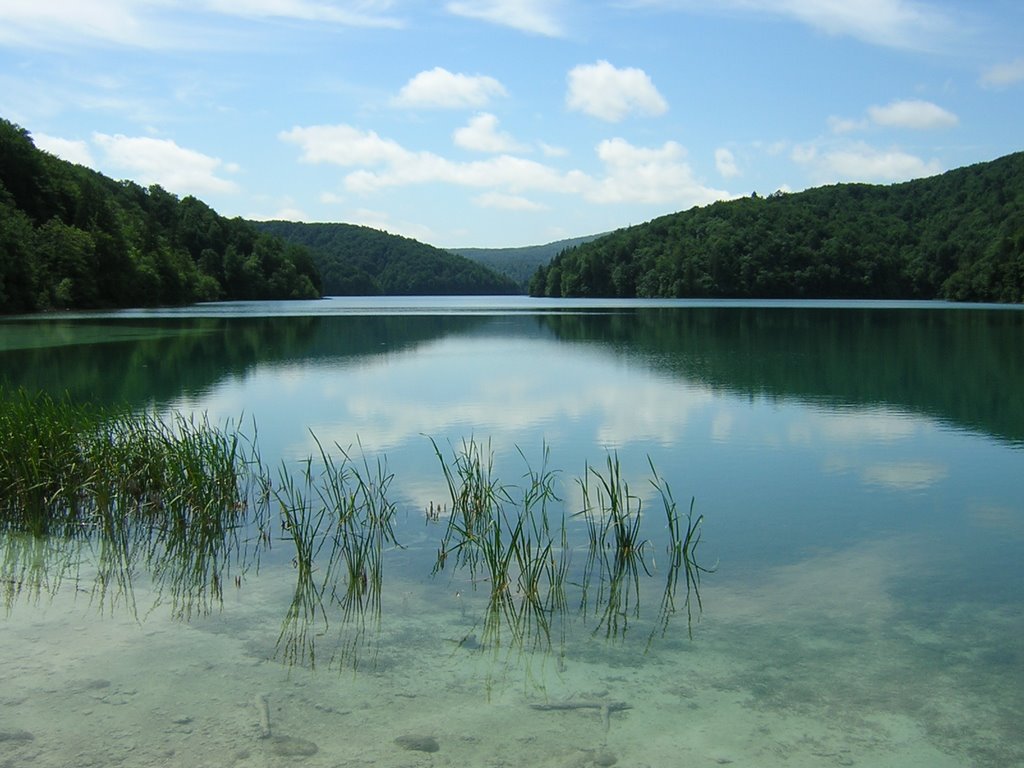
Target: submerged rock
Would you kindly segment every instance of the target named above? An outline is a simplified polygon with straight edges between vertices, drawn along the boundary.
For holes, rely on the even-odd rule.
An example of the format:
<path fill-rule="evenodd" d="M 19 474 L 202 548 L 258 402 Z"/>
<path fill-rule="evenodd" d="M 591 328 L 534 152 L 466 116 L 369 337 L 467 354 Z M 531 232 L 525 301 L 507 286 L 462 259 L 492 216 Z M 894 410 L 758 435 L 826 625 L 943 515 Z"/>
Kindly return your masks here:
<path fill-rule="evenodd" d="M 104 679 L 87 679 L 79 682 L 78 686 L 83 690 L 92 691 L 102 690 L 111 687 L 111 681 Z"/>
<path fill-rule="evenodd" d="M 310 756 L 318 753 L 318 746 L 313 742 L 303 739 L 295 737 L 280 735 L 276 735 L 269 738 L 271 751 L 278 756 L 292 757 L 301 756 Z"/>
<path fill-rule="evenodd" d="M 432 736 L 410 734 L 397 737 L 394 742 L 404 749 L 412 751 L 418 751 L 430 753 L 436 752 L 440 749 L 438 741 Z"/>
<path fill-rule="evenodd" d="M 0 731 L 0 742 L 25 742 L 34 740 L 34 735 L 28 731 L 24 730 L 13 730 L 9 731 Z"/>

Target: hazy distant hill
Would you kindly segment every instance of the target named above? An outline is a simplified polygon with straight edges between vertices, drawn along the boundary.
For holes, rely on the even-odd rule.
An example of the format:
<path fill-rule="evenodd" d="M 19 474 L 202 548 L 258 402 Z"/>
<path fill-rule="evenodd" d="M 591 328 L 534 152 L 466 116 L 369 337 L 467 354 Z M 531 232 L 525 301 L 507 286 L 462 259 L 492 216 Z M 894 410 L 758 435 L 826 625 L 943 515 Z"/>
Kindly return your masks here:
<path fill-rule="evenodd" d="M 283 221 L 253 222 L 262 231 L 276 235 L 288 242 L 308 247 L 322 277 L 325 295 L 491 295 L 524 292 L 514 281 L 474 261 L 414 240 L 362 226 L 339 223 L 303 223 Z"/>
<path fill-rule="evenodd" d="M 997 159 L 933 177 L 894 185 L 840 184 L 797 193 L 745 198 L 688 210 L 615 232 L 562 252 L 547 267 L 541 266 L 530 281 L 532 295 L 563 296 L 676 297 L 814 297 L 944 299 L 1020 303 L 1024 298 L 1024 152 Z"/>
<path fill-rule="evenodd" d="M 585 243 L 600 237 L 600 234 L 557 241 L 543 245 L 506 248 L 456 248 L 447 250 L 482 264 L 497 272 L 511 278 L 525 293 L 530 279 L 540 266 L 548 264 L 552 258 L 564 249 Z"/>

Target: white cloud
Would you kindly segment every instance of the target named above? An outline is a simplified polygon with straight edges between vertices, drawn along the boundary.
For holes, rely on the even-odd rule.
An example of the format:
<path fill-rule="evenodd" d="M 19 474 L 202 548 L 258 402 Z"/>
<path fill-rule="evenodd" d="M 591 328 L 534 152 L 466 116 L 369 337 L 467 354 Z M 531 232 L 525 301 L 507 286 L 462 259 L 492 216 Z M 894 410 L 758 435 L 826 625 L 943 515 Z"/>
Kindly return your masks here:
<path fill-rule="evenodd" d="M 829 166 L 844 177 L 852 179 L 874 179 L 894 182 L 926 177 L 941 173 L 943 168 L 937 159 L 925 160 L 914 155 L 898 150 L 879 151 L 872 149 L 865 151 L 855 149 L 828 153 L 825 159 Z"/>
<path fill-rule="evenodd" d="M 568 155 L 568 151 L 565 147 L 554 146 L 543 142 L 539 142 L 539 146 L 543 154 L 547 157 L 563 157 Z"/>
<path fill-rule="evenodd" d="M 361 170 L 350 173 L 345 179 L 345 187 L 352 192 L 367 193 L 386 188 L 437 182 L 476 188 L 501 188 L 514 193 L 530 189 L 540 189 L 570 193 L 579 187 L 578 172 L 563 174 L 549 167 L 531 160 L 504 155 L 473 162 L 455 162 L 430 152 L 410 153 L 402 161 L 380 171 Z"/>
<path fill-rule="evenodd" d="M 831 131 L 836 134 L 843 134 L 861 130 L 867 127 L 867 121 L 860 119 L 843 118 L 836 116 L 830 116 L 828 119 L 828 124 Z"/>
<path fill-rule="evenodd" d="M 277 209 L 272 214 L 251 214 L 246 217 L 256 221 L 281 221 L 304 222 L 310 222 L 311 220 L 303 210 L 292 206 L 285 206 Z"/>
<path fill-rule="evenodd" d="M 507 95 L 504 86 L 494 78 L 487 76 L 453 73 L 441 67 L 418 73 L 403 87 L 394 102 L 397 106 L 410 107 L 451 108 L 464 108 L 483 107 L 494 97 Z"/>
<path fill-rule="evenodd" d="M 662 114 L 668 109 L 668 104 L 643 70 L 635 68 L 617 68 L 602 59 L 593 65 L 581 65 L 574 68 L 568 73 L 568 90 L 566 101 L 568 107 L 610 122 L 619 122 L 632 112 L 655 116 Z"/>
<path fill-rule="evenodd" d="M 553 0 L 453 0 L 445 5 L 446 10 L 452 14 L 485 21 L 530 33 L 553 37 L 563 36 L 563 30 L 561 25 L 551 12 L 551 7 L 556 4 Z"/>
<path fill-rule="evenodd" d="M 363 208 L 359 208 L 346 215 L 345 219 L 351 223 L 414 239 L 424 243 L 437 242 L 437 233 L 428 227 L 414 222 L 393 220 L 388 212 Z"/>
<path fill-rule="evenodd" d="M 604 168 L 603 176 L 595 177 L 580 170 L 561 171 L 536 161 L 504 154 L 473 162 L 457 162 L 431 152 L 409 150 L 370 131 L 364 131 L 347 125 L 298 127 L 279 135 L 281 140 L 299 145 L 302 161 L 333 164 L 354 169 L 343 178 L 344 187 L 349 193 L 366 194 L 385 189 L 431 183 L 439 183 L 495 191 L 505 197 L 477 198 L 483 202 L 522 205 L 522 193 L 533 190 L 578 196 L 592 202 L 609 204 L 629 202 L 669 204 L 686 207 L 731 197 L 727 192 L 706 187 L 697 181 L 685 159 L 685 150 L 674 141 L 655 148 L 636 147 L 620 138 L 603 141 L 596 147 L 596 153 Z"/>
<path fill-rule="evenodd" d="M 871 43 L 889 47 L 914 49 L 933 48 L 936 38 L 942 38 L 954 30 L 953 22 L 932 6 L 913 0 L 860 0 L 856 4 L 844 0 L 740 0 L 744 4 L 751 4 L 769 12 L 791 17 L 830 34 L 850 36 Z"/>
<path fill-rule="evenodd" d="M 1024 80 L 1024 56 L 1010 62 L 993 66 L 984 72 L 980 80 L 982 86 L 988 88 L 999 88 L 1011 86 Z"/>
<path fill-rule="evenodd" d="M 104 154 L 105 165 L 128 171 L 136 181 L 142 184 L 158 184 L 172 192 L 183 195 L 194 194 L 236 192 L 236 184 L 217 175 L 218 170 L 229 170 L 223 161 L 196 151 L 181 147 L 171 140 L 146 137 L 132 137 L 95 133 L 92 138 L 93 142 Z"/>
<path fill-rule="evenodd" d="M 883 127 L 922 130 L 952 127 L 960 122 L 956 115 L 930 101 L 912 100 L 895 100 L 884 106 L 870 106 L 867 111 L 867 118 L 856 119 L 833 116 L 828 117 L 828 125 L 833 134 L 840 135 L 868 129 L 872 124 Z"/>
<path fill-rule="evenodd" d="M 725 148 L 719 148 L 715 150 L 715 159 L 716 167 L 721 176 L 725 178 L 733 178 L 742 174 L 736 164 L 735 159 L 731 151 Z"/>
<path fill-rule="evenodd" d="M 812 171 L 822 182 L 896 182 L 931 176 L 942 172 L 943 168 L 937 159 L 927 161 L 898 149 L 880 150 L 859 142 L 832 150 L 820 152 L 813 146 L 802 146 L 794 149 L 791 159 L 801 164 L 811 166 Z"/>
<path fill-rule="evenodd" d="M 467 126 L 456 129 L 453 135 L 453 139 L 456 145 L 464 149 L 489 153 L 520 152 L 526 149 L 509 134 L 498 130 L 498 119 L 495 115 L 488 113 L 481 113 L 472 118 Z"/>
<path fill-rule="evenodd" d="M 487 192 L 474 197 L 473 202 L 480 207 L 516 211 L 539 211 L 546 210 L 546 206 L 519 195 L 511 195 L 498 192 Z"/>
<path fill-rule="evenodd" d="M 374 12 L 376 6 L 385 11 L 392 3 L 386 2 L 367 2 L 363 0 L 344 2 L 315 2 L 311 0 L 206 0 L 205 6 L 210 10 L 224 15 L 254 18 L 285 18 L 306 21 L 314 21 L 361 27 L 385 27 L 396 28 L 404 26 L 402 21 L 394 17 Z"/>
<path fill-rule="evenodd" d="M 0 42 L 22 45 L 48 45 L 71 39 L 81 39 L 125 45 L 137 45 L 155 42 L 145 30 L 144 21 L 138 14 L 138 4 L 125 0 L 48 0 L 44 2 L 25 2 L 21 0 L 0 0 Z"/>
<path fill-rule="evenodd" d="M 33 141 L 37 147 L 67 161 L 89 167 L 95 167 L 95 163 L 88 145 L 84 140 L 70 140 L 35 132 L 32 136 Z"/>
<path fill-rule="evenodd" d="M 808 164 L 812 162 L 816 159 L 818 152 L 817 147 L 812 144 L 801 144 L 793 147 L 790 153 L 791 160 L 799 164 Z"/>
<path fill-rule="evenodd" d="M 685 161 L 685 149 L 675 142 L 666 142 L 659 148 L 637 147 L 620 138 L 602 141 L 596 152 L 605 165 L 605 176 L 583 190 L 584 196 L 593 202 L 606 203 L 640 202 L 645 203 L 673 204 L 682 207 L 689 207 L 731 197 L 728 192 L 704 187 L 694 177 L 691 169 Z"/>
<path fill-rule="evenodd" d="M 45 47 L 72 43 L 111 44 L 130 47 L 148 48 L 193 47 L 202 39 L 206 45 L 216 45 L 201 22 L 190 28 L 169 21 L 168 11 L 176 11 L 181 3 L 158 0 L 49 0 L 28 3 L 24 0 L 0 0 L 0 43 Z M 348 0 L 344 2 L 317 2 L 313 0 L 205 0 L 196 4 L 198 13 L 247 18 L 282 18 L 363 27 L 402 27 L 404 22 L 384 13 L 391 4 L 385 0 Z"/>
<path fill-rule="evenodd" d="M 868 115 L 873 122 L 881 126 L 914 129 L 929 129 L 954 126 L 959 122 L 956 115 L 930 102 L 921 100 L 903 100 L 892 102 L 885 106 L 873 106 L 868 109 Z"/>
<path fill-rule="evenodd" d="M 832 35 L 852 37 L 871 44 L 901 49 L 938 51 L 961 33 L 958 21 L 934 5 L 916 0 L 814 0 L 718 0 L 713 4 L 698 0 L 632 0 L 629 5 L 659 7 L 698 12 L 737 12 L 780 17 L 793 20 Z"/>
<path fill-rule="evenodd" d="M 364 131 L 343 124 L 333 125 L 298 127 L 279 133 L 279 139 L 297 145 L 302 149 L 302 161 L 310 163 L 328 163 L 344 166 L 359 166 L 400 163 L 408 158 L 411 154 L 394 141 L 382 138 L 374 131 Z"/>

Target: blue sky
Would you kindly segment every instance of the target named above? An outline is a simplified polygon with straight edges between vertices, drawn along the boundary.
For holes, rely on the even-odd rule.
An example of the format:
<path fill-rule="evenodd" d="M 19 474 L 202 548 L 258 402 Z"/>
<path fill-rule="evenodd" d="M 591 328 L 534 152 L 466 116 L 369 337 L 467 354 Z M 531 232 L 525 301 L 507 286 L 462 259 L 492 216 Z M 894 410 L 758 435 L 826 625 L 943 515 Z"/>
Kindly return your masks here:
<path fill-rule="evenodd" d="M 30 130 L 38 147 L 112 176 L 161 185 L 180 196 L 195 194 L 226 216 L 361 223 L 444 247 L 529 245 L 609 230 L 719 199 L 847 181 L 887 183 L 921 177 L 1024 150 L 1024 4 L 1017 0 L 946 2 L 913 0 L 312 0 L 0 0 L 0 115 Z"/>

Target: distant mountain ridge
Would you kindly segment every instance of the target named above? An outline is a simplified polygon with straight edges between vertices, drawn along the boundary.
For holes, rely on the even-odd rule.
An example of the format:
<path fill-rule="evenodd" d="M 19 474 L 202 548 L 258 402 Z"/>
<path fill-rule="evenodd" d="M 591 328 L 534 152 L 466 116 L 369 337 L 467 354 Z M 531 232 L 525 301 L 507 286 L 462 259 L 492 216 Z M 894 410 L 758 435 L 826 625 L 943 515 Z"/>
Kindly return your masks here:
<path fill-rule="evenodd" d="M 329 295 L 487 295 L 523 293 L 525 289 L 510 279 L 475 261 L 415 240 L 363 226 L 341 223 L 308 223 L 284 221 L 251 222 L 260 231 L 279 237 L 288 242 L 308 248 L 323 280 L 324 292 Z"/>
<path fill-rule="evenodd" d="M 525 293 L 530 279 L 539 267 L 547 264 L 561 251 L 591 241 L 603 235 L 597 234 L 561 240 L 541 245 L 503 248 L 448 248 L 449 251 L 478 262 L 501 274 L 515 281 Z"/>
<path fill-rule="evenodd" d="M 856 298 L 928 299 L 1015 303 L 1024 302 L 1024 156 L 1024 151 L 929 178 L 891 185 L 839 184 L 791 194 L 778 193 L 717 203 L 657 218 L 564 250 L 548 265 L 539 267 L 530 280 L 530 295 L 596 297 Z"/>

